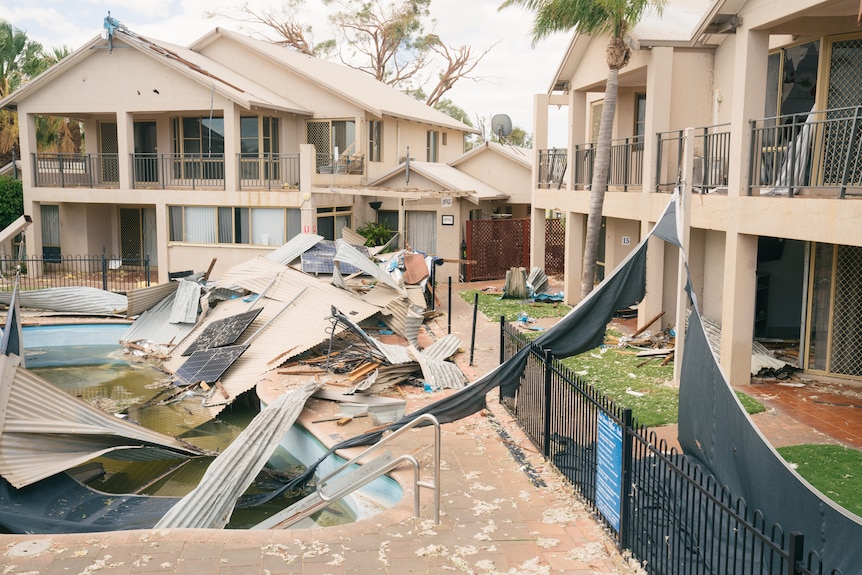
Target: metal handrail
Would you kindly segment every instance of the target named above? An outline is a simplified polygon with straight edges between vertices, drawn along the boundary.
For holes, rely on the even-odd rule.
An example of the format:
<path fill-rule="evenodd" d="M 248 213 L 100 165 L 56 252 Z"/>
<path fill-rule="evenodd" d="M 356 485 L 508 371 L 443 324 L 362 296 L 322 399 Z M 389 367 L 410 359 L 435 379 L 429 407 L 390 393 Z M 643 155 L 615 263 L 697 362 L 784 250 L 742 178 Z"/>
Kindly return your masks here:
<path fill-rule="evenodd" d="M 331 502 L 340 499 L 393 469 L 405 461 L 410 463 L 414 469 L 414 514 L 417 518 L 420 514 L 420 500 L 419 487 L 430 488 L 434 494 L 434 514 L 435 524 L 440 524 L 440 479 L 441 429 L 438 421 L 432 414 L 422 414 L 340 466 L 319 480 L 317 484 L 317 492 L 322 501 Z M 324 490 L 327 482 L 346 468 L 358 464 L 360 460 L 378 451 L 401 434 L 417 426 L 424 421 L 431 423 L 435 428 L 434 455 L 434 479 L 432 483 L 420 480 L 419 465 L 416 459 L 410 454 L 404 454 L 394 459 L 386 465 L 363 477 L 358 481 L 342 488 L 331 494 L 326 494 Z"/>

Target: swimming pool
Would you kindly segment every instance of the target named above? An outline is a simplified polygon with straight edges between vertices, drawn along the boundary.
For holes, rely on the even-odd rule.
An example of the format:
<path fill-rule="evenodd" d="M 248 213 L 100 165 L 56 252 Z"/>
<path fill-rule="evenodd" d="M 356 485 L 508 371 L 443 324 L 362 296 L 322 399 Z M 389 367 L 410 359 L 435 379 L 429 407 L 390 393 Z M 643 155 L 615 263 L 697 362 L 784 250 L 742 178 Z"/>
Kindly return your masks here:
<path fill-rule="evenodd" d="M 73 395 L 103 407 L 107 404 L 119 408 L 144 402 L 155 394 L 154 385 L 169 378 L 164 372 L 144 363 L 131 361 L 118 341 L 128 329 L 128 323 L 112 324 L 70 324 L 23 327 L 22 335 L 27 368 Z M 301 523 L 294 527 L 322 526 L 364 519 L 398 503 L 403 495 L 402 487 L 390 477 L 384 475 L 343 500 L 335 511 L 320 514 L 315 524 Z M 220 450 L 227 446 L 255 415 L 257 410 L 232 405 L 214 420 L 181 437 L 192 443 L 200 443 L 205 449 Z M 297 425 L 288 432 L 270 461 L 270 468 L 281 469 L 297 465 L 306 466 L 318 460 L 327 450 L 310 432 Z M 207 465 L 189 464 L 171 478 L 155 483 L 143 493 L 154 495 L 181 495 L 196 486 Z M 115 493 L 124 493 L 136 488 L 133 482 L 123 483 L 113 480 L 122 476 L 129 477 L 142 473 L 152 477 L 159 474 L 155 469 L 142 469 L 135 472 L 125 464 L 104 460 L 108 476 L 90 483 L 93 487 Z M 237 512 L 231 526 L 240 528 L 257 523 L 264 518 Z M 319 473 L 325 474 L 344 462 L 333 455 L 320 466 Z M 271 508 L 264 512 L 270 514 L 279 510 Z"/>

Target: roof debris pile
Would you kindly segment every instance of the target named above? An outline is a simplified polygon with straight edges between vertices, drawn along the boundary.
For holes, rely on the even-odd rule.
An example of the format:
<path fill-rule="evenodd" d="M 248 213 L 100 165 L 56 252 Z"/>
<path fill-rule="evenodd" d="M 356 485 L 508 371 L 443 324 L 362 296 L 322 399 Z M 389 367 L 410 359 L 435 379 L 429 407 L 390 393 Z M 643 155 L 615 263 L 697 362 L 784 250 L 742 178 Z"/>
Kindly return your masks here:
<path fill-rule="evenodd" d="M 344 393 L 385 394 L 402 382 L 418 381 L 433 388 L 462 388 L 467 380 L 455 364 L 447 360 L 458 351 L 461 342 L 451 335 L 420 351 L 418 337 L 429 312 L 426 293 L 432 257 L 404 250 L 384 255 L 372 255 L 367 249 L 344 240 L 328 241 L 317 235 L 301 234 L 271 253 L 234 266 L 215 282 L 203 282 L 193 277 L 180 279 L 178 288 L 140 315 L 121 340 L 130 351 L 158 361 L 163 369 L 174 376 L 176 389 L 139 409 L 134 415 L 142 423 L 154 415 L 143 412 L 157 409 L 159 420 L 175 419 L 178 434 L 214 418 L 224 407 L 265 379 L 315 379 Z M 135 293 L 135 302 L 147 299 Z"/>

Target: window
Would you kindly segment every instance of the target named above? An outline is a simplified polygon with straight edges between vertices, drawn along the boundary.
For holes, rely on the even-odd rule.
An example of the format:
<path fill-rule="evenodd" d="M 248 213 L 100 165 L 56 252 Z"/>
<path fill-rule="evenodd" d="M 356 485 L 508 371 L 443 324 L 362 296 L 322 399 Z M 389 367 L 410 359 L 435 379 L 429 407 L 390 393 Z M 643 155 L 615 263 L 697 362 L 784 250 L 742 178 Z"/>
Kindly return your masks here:
<path fill-rule="evenodd" d="M 807 114 L 814 107 L 819 64 L 820 41 L 818 40 L 783 49 L 770 55 L 767 64 L 767 99 L 765 111 L 767 117 L 794 114 Z"/>
<path fill-rule="evenodd" d="M 382 122 L 377 120 L 369 120 L 368 125 L 368 161 L 373 162 L 378 162 L 382 161 Z"/>
<path fill-rule="evenodd" d="M 635 118 L 634 135 L 637 140 L 635 144 L 637 150 L 643 150 L 645 132 L 646 106 L 646 94 L 636 94 L 635 99 Z"/>
<path fill-rule="evenodd" d="M 317 208 L 317 233 L 325 239 L 330 240 L 340 239 L 343 228 L 351 226 L 352 218 L 352 206 L 338 206 L 336 207 L 323 207 Z"/>
<path fill-rule="evenodd" d="M 279 125 L 278 118 L 254 116 L 250 117 L 241 117 L 240 124 L 241 168 L 240 167 L 241 178 L 245 180 L 264 180 L 279 179 L 279 165 L 277 159 L 279 151 Z"/>
<path fill-rule="evenodd" d="M 174 118 L 172 123 L 173 149 L 174 154 L 180 157 L 173 164 L 173 177 L 178 178 L 186 178 L 220 180 L 224 180 L 224 119 L 219 117 L 186 117 L 182 118 Z"/>
<path fill-rule="evenodd" d="M 447 145 L 447 138 L 448 134 L 445 132 L 443 132 L 441 138 L 442 136 L 442 145 L 445 146 Z"/>
<path fill-rule="evenodd" d="M 47 262 L 56 262 L 60 260 L 61 256 L 60 238 L 59 205 L 42 205 L 40 209 L 42 226 L 42 250 L 43 260 Z"/>
<path fill-rule="evenodd" d="M 320 168 L 333 168 L 335 156 L 356 154 L 356 128 L 354 120 L 328 120 L 326 121 L 312 121 L 307 123 L 307 143 L 315 146 L 316 154 L 316 165 L 318 173 L 327 173 Z"/>
<path fill-rule="evenodd" d="M 407 243 L 411 249 L 422 252 L 429 255 L 435 254 L 436 248 L 437 212 L 431 211 L 406 211 L 406 239 Z"/>
<path fill-rule="evenodd" d="M 393 232 L 398 232 L 399 218 L 399 212 L 396 210 L 378 210 L 377 215 L 377 223 L 384 226 L 389 230 Z"/>
<path fill-rule="evenodd" d="M 170 206 L 169 213 L 170 240 L 176 242 L 234 244 L 269 245 L 274 246 L 281 245 L 299 233 L 301 228 L 301 214 L 298 208 L 262 208 L 191 206 Z"/>
<path fill-rule="evenodd" d="M 440 131 L 427 131 L 426 136 L 426 161 L 431 162 L 438 162 L 439 142 Z"/>

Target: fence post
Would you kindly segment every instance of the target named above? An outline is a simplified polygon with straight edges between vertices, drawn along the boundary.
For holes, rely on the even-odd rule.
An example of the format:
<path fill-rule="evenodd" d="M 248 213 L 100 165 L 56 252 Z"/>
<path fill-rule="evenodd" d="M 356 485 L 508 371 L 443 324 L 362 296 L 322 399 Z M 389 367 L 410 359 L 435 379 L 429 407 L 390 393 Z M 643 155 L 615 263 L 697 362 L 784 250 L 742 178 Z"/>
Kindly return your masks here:
<path fill-rule="evenodd" d="M 630 520 L 630 498 L 633 490 L 631 477 L 632 461 L 632 447 L 633 443 L 632 436 L 634 432 L 632 428 L 632 409 L 626 408 L 622 413 L 623 432 L 621 481 L 620 508 L 620 519 L 619 548 L 621 551 L 629 548 L 629 535 L 631 531 Z"/>
<path fill-rule="evenodd" d="M 102 267 L 102 288 L 104 291 L 108 291 L 107 272 L 107 259 L 104 250 L 101 255 Z"/>
<path fill-rule="evenodd" d="M 549 349 L 543 349 L 544 387 L 543 426 L 543 453 L 545 457 L 550 457 L 551 413 L 551 381 L 552 371 L 551 364 L 554 360 L 552 353 Z"/>
<path fill-rule="evenodd" d="M 505 319 L 505 315 L 500 315 L 500 344 L 499 361 L 502 365 L 506 360 L 506 337 L 505 328 L 506 324 Z M 504 398 L 503 395 L 502 386 L 498 386 L 499 394 L 499 399 L 502 404 Z"/>
<path fill-rule="evenodd" d="M 146 286 L 149 287 L 150 285 L 150 273 L 149 256 L 147 253 L 145 256 L 144 264 L 146 279 Z"/>
<path fill-rule="evenodd" d="M 474 351 L 475 345 L 475 340 L 477 317 L 479 295 L 477 291 L 474 295 L 473 317 L 472 324 L 471 338 L 470 355 L 469 366 L 473 366 Z"/>
<path fill-rule="evenodd" d="M 786 574 L 787 575 L 797 575 L 798 571 L 797 566 L 803 560 L 804 546 L 804 535 L 800 532 L 794 531 L 789 534 L 788 560 Z"/>
<path fill-rule="evenodd" d="M 447 304 L 448 308 L 447 319 L 447 334 L 451 334 L 452 320 L 452 278 L 450 275 L 448 278 L 448 297 Z"/>

